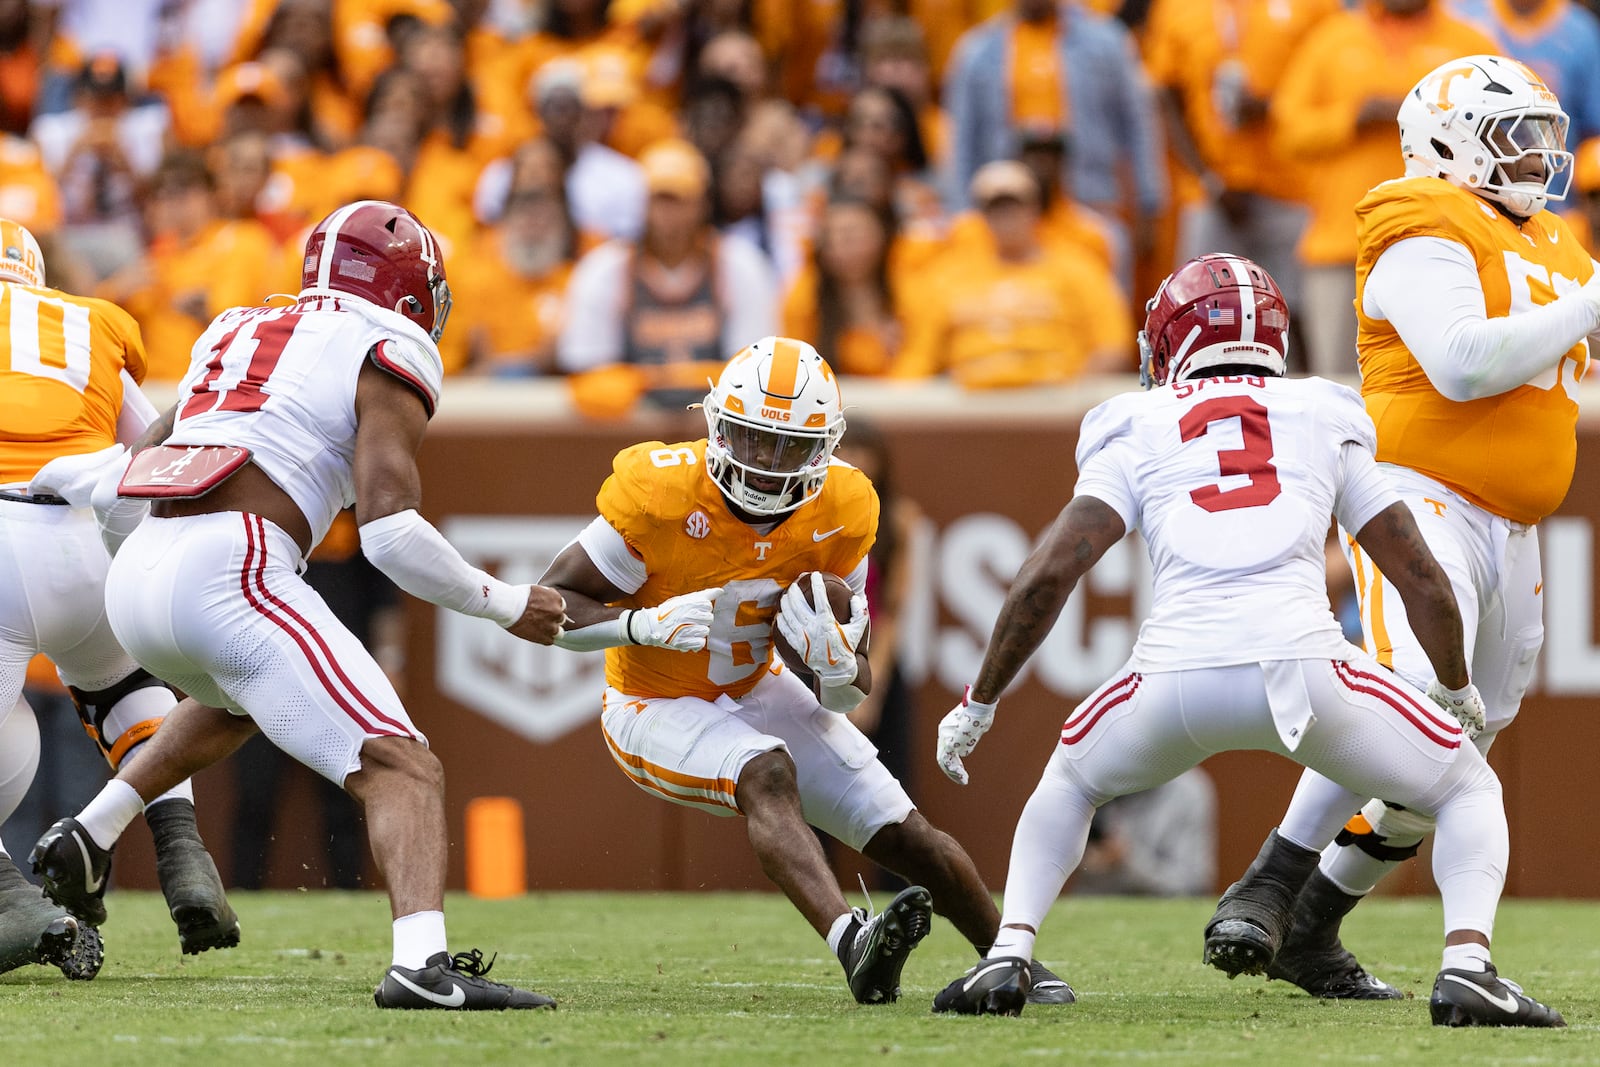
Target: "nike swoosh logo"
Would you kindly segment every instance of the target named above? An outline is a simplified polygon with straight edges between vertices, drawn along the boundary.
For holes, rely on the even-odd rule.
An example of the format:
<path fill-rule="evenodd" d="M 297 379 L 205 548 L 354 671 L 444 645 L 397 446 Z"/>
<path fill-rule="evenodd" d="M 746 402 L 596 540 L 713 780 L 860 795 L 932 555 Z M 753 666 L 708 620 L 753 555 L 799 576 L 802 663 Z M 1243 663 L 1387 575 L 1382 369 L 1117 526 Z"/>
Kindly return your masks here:
<path fill-rule="evenodd" d="M 1001 961 L 976 970 L 963 984 L 963 991 L 969 991 L 978 980 L 988 973 L 994 971 L 1007 969 L 1010 965 Z"/>
<path fill-rule="evenodd" d="M 1536 584 L 1534 591 L 1534 595 L 1539 595 L 1542 590 L 1542 581 Z"/>
<path fill-rule="evenodd" d="M 1454 982 L 1480 995 L 1489 1002 L 1507 1013 L 1516 1014 L 1518 1003 L 1515 997 L 1508 992 L 1504 993 L 1495 993 L 1469 980 L 1453 975 L 1447 975 L 1440 976 L 1445 980 Z"/>
<path fill-rule="evenodd" d="M 813 530 L 813 542 L 821 542 L 834 535 L 842 531 L 845 527 L 842 525 L 826 532 L 818 531 Z"/>
<path fill-rule="evenodd" d="M 394 968 L 389 973 L 394 980 L 417 995 L 433 1003 L 443 1007 L 453 1008 L 460 1007 L 465 1002 L 465 990 L 459 985 L 452 985 L 452 992 L 448 995 L 443 995 L 430 991 L 419 986 L 402 975 Z"/>
<path fill-rule="evenodd" d="M 86 875 L 92 875 L 92 862 L 87 846 L 77 832 L 73 831 L 71 836 L 78 848 L 83 861 Z M 105 874 L 98 877 L 89 877 L 86 881 L 86 886 L 88 893 L 93 894 L 99 891 L 104 883 Z"/>

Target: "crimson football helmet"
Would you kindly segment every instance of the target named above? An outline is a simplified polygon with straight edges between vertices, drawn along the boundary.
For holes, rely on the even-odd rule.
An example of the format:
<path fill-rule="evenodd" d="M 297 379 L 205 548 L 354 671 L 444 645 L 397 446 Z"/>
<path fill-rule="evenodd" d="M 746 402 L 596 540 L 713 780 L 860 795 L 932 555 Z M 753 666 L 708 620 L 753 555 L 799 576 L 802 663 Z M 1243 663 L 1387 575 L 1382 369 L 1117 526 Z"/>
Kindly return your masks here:
<path fill-rule="evenodd" d="M 1277 377 L 1285 373 L 1288 344 L 1289 315 L 1287 304 L 1277 284 L 1265 270 L 1249 259 L 1228 253 L 1211 253 L 1189 260 L 1167 277 L 1147 304 L 1145 325 L 1139 336 L 1141 383 L 1147 388 L 1202 376 L 1210 367 L 1247 366 Z"/>
<path fill-rule="evenodd" d="M 322 220 L 307 238 L 302 277 L 303 292 L 330 291 L 352 295 L 402 315 L 428 332 L 436 343 L 441 337 L 452 303 L 439 244 L 433 234 L 407 209 L 387 201 L 363 200 L 344 205 Z"/>
<path fill-rule="evenodd" d="M 813 346 L 797 339 L 768 336 L 744 348 L 728 363 L 702 404 L 709 430 L 705 453 L 707 470 L 728 500 L 751 515 L 783 515 L 814 499 L 823 489 L 832 455 L 845 429 L 840 390 L 834 373 Z"/>

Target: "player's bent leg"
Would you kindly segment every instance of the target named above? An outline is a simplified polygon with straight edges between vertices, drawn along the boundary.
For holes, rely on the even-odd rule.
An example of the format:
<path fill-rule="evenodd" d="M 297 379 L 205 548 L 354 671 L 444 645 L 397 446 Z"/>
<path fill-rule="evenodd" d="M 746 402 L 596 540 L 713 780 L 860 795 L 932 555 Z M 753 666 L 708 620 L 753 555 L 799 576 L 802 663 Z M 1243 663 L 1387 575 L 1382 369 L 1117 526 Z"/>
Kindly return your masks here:
<path fill-rule="evenodd" d="M 491 1010 L 555 1008 L 552 998 L 486 978 L 494 960 L 485 963 L 479 950 L 451 955 L 444 946 L 443 900 L 447 858 L 447 828 L 444 807 L 444 775 L 441 763 L 420 741 L 409 737 L 372 737 L 360 747 L 360 768 L 345 777 L 343 786 L 364 808 L 374 859 L 388 888 L 395 925 L 396 957 L 373 994 L 379 1008 L 469 1010 Z M 417 966 L 406 966 L 411 927 L 425 928 Z"/>
<path fill-rule="evenodd" d="M 442 911 L 447 859 L 447 831 L 444 803 L 444 771 L 438 759 L 424 744 L 412 738 L 370 737 L 360 748 L 360 769 L 345 778 L 343 785 L 365 810 L 370 845 L 378 868 L 387 886 L 394 918 L 422 911 Z"/>
<path fill-rule="evenodd" d="M 933 899 L 928 890 L 915 884 L 900 892 L 881 913 L 873 915 L 848 907 L 818 842 L 805 818 L 794 762 L 789 753 L 778 748 L 749 759 L 739 773 L 735 795 L 740 811 L 745 815 L 750 843 L 768 878 L 779 887 L 818 932 L 834 944 L 854 999 L 863 1004 L 894 1002 L 900 994 L 900 974 L 910 953 L 930 930 Z M 843 922 L 838 937 L 833 937 L 835 926 Z"/>
<path fill-rule="evenodd" d="M 146 803 L 146 821 L 154 838 L 158 879 L 185 954 L 236 946 L 240 937 L 239 920 L 228 901 L 215 864 L 199 833 L 188 774 L 168 788 L 158 790 Z M 146 756 L 168 715 L 176 711 L 176 700 L 165 685 L 142 668 L 136 668 L 116 684 L 96 692 L 68 686 L 87 730 L 98 742 L 114 769 L 162 759 L 161 750 L 180 753 L 183 760 L 220 759 L 255 731 L 253 725 L 214 708 L 200 714 L 183 733 L 204 738 L 160 746 L 154 756 Z M 166 782 L 154 768 L 144 787 L 151 790 Z M 202 732 L 191 728 L 203 723 Z"/>

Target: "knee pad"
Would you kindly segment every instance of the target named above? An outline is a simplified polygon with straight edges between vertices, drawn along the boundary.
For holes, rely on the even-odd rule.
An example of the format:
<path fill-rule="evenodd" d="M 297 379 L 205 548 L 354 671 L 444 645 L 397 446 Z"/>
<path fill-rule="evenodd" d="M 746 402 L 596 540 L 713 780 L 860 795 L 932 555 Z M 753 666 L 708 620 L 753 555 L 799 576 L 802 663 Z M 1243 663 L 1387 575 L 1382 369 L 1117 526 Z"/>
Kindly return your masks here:
<path fill-rule="evenodd" d="M 1354 846 L 1377 860 L 1399 862 L 1417 855 L 1423 837 L 1432 832 L 1435 824 L 1431 817 L 1376 800 L 1371 802 L 1338 833 L 1334 843 L 1343 846 Z"/>
<path fill-rule="evenodd" d="M 152 736 L 166 715 L 176 704 L 177 698 L 166 684 L 142 668 L 137 668 L 126 677 L 109 688 L 92 692 L 69 686 L 69 690 L 86 733 L 101 749 L 113 771 L 117 770 L 132 748 Z"/>

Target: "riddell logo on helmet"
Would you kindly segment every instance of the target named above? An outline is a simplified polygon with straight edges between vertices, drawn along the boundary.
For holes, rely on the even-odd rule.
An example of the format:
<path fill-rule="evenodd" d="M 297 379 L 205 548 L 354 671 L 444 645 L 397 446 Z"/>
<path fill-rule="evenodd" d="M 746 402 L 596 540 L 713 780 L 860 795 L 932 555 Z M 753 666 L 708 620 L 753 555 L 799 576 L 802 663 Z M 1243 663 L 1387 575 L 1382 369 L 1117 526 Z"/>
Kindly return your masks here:
<path fill-rule="evenodd" d="M 339 261 L 337 272 L 340 277 L 350 277 L 365 282 L 373 282 L 376 272 L 375 267 L 370 264 L 354 259 L 344 259 Z"/>
<path fill-rule="evenodd" d="M 769 418 L 779 421 L 791 421 L 790 411 L 764 406 L 760 410 L 762 417 Z"/>

